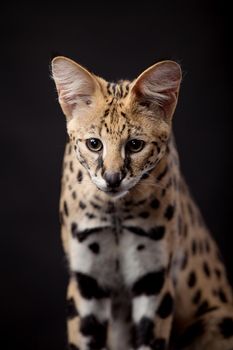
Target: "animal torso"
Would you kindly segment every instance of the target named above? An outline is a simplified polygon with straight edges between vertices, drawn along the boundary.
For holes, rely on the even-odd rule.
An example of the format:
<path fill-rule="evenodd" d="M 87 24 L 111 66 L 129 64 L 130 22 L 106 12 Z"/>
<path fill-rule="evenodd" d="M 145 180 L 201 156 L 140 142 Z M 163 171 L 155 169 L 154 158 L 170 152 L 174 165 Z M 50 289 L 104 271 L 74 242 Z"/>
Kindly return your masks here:
<path fill-rule="evenodd" d="M 95 113 L 88 114 L 83 106 L 78 107 L 85 112 L 76 118 L 72 117 L 68 122 L 68 133 L 70 138 L 65 151 L 60 208 L 63 246 L 69 262 L 70 280 L 67 296 L 68 300 L 68 336 L 71 349 L 89 350 L 168 349 L 233 349 L 233 325 L 232 294 L 218 248 L 210 235 L 181 175 L 178 156 L 172 132 L 168 132 L 167 125 L 158 117 L 156 129 L 153 133 L 153 110 L 160 116 L 159 104 L 152 107 L 138 94 L 141 106 L 130 105 L 132 90 L 136 85 L 135 95 L 141 87 L 141 75 L 138 83 L 121 82 L 117 84 L 109 84 L 100 79 L 102 101 L 94 102 Z M 87 107 L 93 103 L 90 96 L 84 101 Z M 164 106 L 163 111 L 173 114 L 170 110 L 171 101 L 168 106 Z M 92 159 L 84 146 L 85 141 L 92 152 Z M 70 106 L 62 105 L 64 111 L 73 104 L 65 101 Z M 141 112 L 146 115 L 146 119 L 140 119 Z M 143 139 L 143 144 L 134 142 Z M 143 152 L 141 159 L 137 155 Z M 106 187 L 103 179 L 109 183 Z"/>

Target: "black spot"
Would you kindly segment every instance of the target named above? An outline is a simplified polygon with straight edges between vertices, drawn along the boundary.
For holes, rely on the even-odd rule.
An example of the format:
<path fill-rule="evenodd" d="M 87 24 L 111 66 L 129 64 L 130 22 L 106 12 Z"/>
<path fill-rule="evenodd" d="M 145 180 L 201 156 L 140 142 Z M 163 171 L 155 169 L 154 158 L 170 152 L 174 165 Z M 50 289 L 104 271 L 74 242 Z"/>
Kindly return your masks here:
<path fill-rule="evenodd" d="M 188 254 L 186 251 L 184 254 L 182 263 L 181 268 L 183 270 L 187 267 L 188 261 Z"/>
<path fill-rule="evenodd" d="M 68 202 L 64 201 L 64 212 L 67 217 L 69 214 L 67 203 Z"/>
<path fill-rule="evenodd" d="M 70 143 L 68 149 L 68 154 L 71 154 L 72 149 L 72 145 Z"/>
<path fill-rule="evenodd" d="M 208 264 L 206 263 L 208 262 L 204 262 L 203 265 L 203 270 L 207 278 L 208 276 L 208 279 L 211 275 L 211 272 Z"/>
<path fill-rule="evenodd" d="M 72 222 L 71 227 L 72 236 L 77 238 L 79 242 L 83 242 L 86 239 L 91 235 L 99 233 L 103 231 L 107 227 L 96 227 L 88 229 L 86 229 L 82 231 L 78 231 L 77 226 L 77 224 L 73 223 Z"/>
<path fill-rule="evenodd" d="M 72 198 L 75 199 L 77 198 L 76 192 L 74 190 L 72 193 Z"/>
<path fill-rule="evenodd" d="M 227 303 L 228 301 L 226 296 L 223 290 L 222 289 L 221 287 L 218 292 L 219 299 L 224 303 Z"/>
<path fill-rule="evenodd" d="M 178 220 L 177 218 L 178 222 L 178 234 L 181 235 L 182 235 L 183 231 L 183 223 L 180 213 L 178 216 Z"/>
<path fill-rule="evenodd" d="M 81 170 L 79 170 L 77 176 L 77 180 L 80 184 L 82 182 L 83 178 L 83 174 Z"/>
<path fill-rule="evenodd" d="M 96 175 L 97 173 L 103 166 L 103 159 L 101 153 L 98 157 L 97 162 L 97 166 L 95 171 Z M 108 128 L 106 125 L 107 131 L 108 132 L 109 132 Z"/>
<path fill-rule="evenodd" d="M 145 249 L 145 245 L 143 244 L 141 244 L 137 246 L 137 250 L 140 251 Z"/>
<path fill-rule="evenodd" d="M 208 311 L 209 305 L 209 304 L 207 300 L 206 300 L 202 302 L 198 308 L 195 314 L 197 316 L 203 315 L 206 311 L 207 309 Z"/>
<path fill-rule="evenodd" d="M 163 226 L 158 226 L 154 228 L 152 228 L 147 232 L 141 228 L 136 226 L 124 226 L 124 228 L 125 228 L 131 232 L 137 235 L 142 236 L 153 239 L 153 240 L 157 240 L 162 239 L 165 233 L 165 227 Z"/>
<path fill-rule="evenodd" d="M 90 201 L 90 203 L 93 207 L 93 208 L 98 210 L 101 209 L 101 206 L 96 203 L 92 201 Z"/>
<path fill-rule="evenodd" d="M 94 243 L 89 244 L 89 246 L 88 246 L 91 251 L 96 254 L 98 254 L 100 250 L 100 247 L 98 243 L 96 242 L 92 242 Z"/>
<path fill-rule="evenodd" d="M 208 240 L 206 238 L 204 245 L 205 243 L 205 249 L 208 254 L 210 251 L 210 245 Z"/>
<path fill-rule="evenodd" d="M 76 308 L 74 299 L 72 297 L 67 300 L 66 309 L 66 315 L 68 319 L 71 319 L 79 315 L 79 314 Z"/>
<path fill-rule="evenodd" d="M 193 255 L 196 255 L 197 251 L 197 244 L 195 239 L 193 239 L 192 244 L 192 251 Z"/>
<path fill-rule="evenodd" d="M 89 337 L 91 338 L 89 344 L 90 349 L 96 350 L 100 350 L 104 348 L 105 348 L 106 343 L 107 331 L 107 321 L 103 322 L 98 321 L 95 315 L 91 314 L 81 319 L 80 327 L 80 331 L 84 336 Z"/>
<path fill-rule="evenodd" d="M 165 227 L 163 226 L 158 226 L 154 228 L 151 228 L 148 233 L 149 237 L 154 240 L 160 240 L 164 237 L 165 233 Z"/>
<path fill-rule="evenodd" d="M 145 211 L 146 212 L 143 212 L 139 213 L 139 215 L 140 217 L 145 219 L 149 217 L 150 215 L 150 213 Z"/>
<path fill-rule="evenodd" d="M 79 203 L 79 207 L 84 210 L 86 208 L 86 204 L 81 201 Z"/>
<path fill-rule="evenodd" d="M 111 85 L 109 81 L 107 84 L 107 91 L 110 96 L 111 94 L 110 87 Z"/>
<path fill-rule="evenodd" d="M 168 166 L 166 166 L 164 170 L 157 176 L 157 180 L 160 181 L 166 174 L 168 170 Z"/>
<path fill-rule="evenodd" d="M 166 193 L 166 188 L 163 188 L 161 192 L 161 196 L 164 197 Z"/>
<path fill-rule="evenodd" d="M 80 350 L 80 348 L 75 345 L 76 344 L 70 343 L 68 346 L 68 350 Z"/>
<path fill-rule="evenodd" d="M 165 217 L 169 220 L 171 220 L 174 214 L 175 208 L 175 206 L 173 205 L 168 205 L 168 208 L 167 206 L 166 210 L 164 214 L 164 218 Z"/>
<path fill-rule="evenodd" d="M 199 304 L 199 303 L 201 299 L 201 291 L 199 288 L 194 295 L 192 299 L 192 301 L 195 305 Z"/>
<path fill-rule="evenodd" d="M 87 299 L 94 299 L 92 298 L 99 299 L 106 298 L 110 296 L 110 292 L 109 289 L 105 288 L 99 286 L 98 282 L 92 277 L 87 275 L 80 272 L 76 272 L 75 274 L 76 276 L 80 292 L 83 297 Z"/>
<path fill-rule="evenodd" d="M 198 337 L 201 337 L 204 333 L 205 329 L 203 320 L 199 320 L 190 326 L 189 326 L 181 336 L 178 343 L 178 347 L 181 348 L 185 348 L 187 347 L 196 341 Z"/>
<path fill-rule="evenodd" d="M 191 288 L 195 286 L 196 282 L 196 275 L 194 271 L 191 271 L 191 272 L 188 277 L 188 286 Z"/>
<path fill-rule="evenodd" d="M 219 324 L 219 329 L 221 333 L 224 338 L 229 338 L 233 336 L 233 319 L 229 317 L 224 317 Z"/>
<path fill-rule="evenodd" d="M 75 238 L 77 237 L 78 231 L 78 225 L 76 223 L 72 222 L 71 225 L 71 229 L 72 237 Z"/>
<path fill-rule="evenodd" d="M 221 270 L 217 268 L 214 270 L 217 277 L 219 280 L 221 277 Z"/>
<path fill-rule="evenodd" d="M 70 161 L 70 171 L 73 172 L 73 163 L 74 162 Z"/>
<path fill-rule="evenodd" d="M 208 302 L 205 299 L 200 305 L 197 310 L 195 314 L 196 317 L 202 316 L 202 315 L 215 310 L 219 308 L 214 306 L 212 307 L 210 307 Z"/>
<path fill-rule="evenodd" d="M 134 203 L 130 200 L 126 200 L 128 201 L 125 201 L 124 205 L 125 203 L 125 206 L 132 206 L 133 204 Z"/>
<path fill-rule="evenodd" d="M 171 315 L 173 310 L 173 306 L 174 302 L 173 303 L 173 298 L 170 293 L 171 292 L 167 292 L 164 296 L 158 309 L 157 314 L 158 314 L 160 318 L 164 319 Z"/>
<path fill-rule="evenodd" d="M 154 198 L 151 202 L 150 204 L 153 209 L 158 209 L 160 205 L 160 203 L 158 199 L 156 198 Z"/>
<path fill-rule="evenodd" d="M 132 288 L 132 293 L 133 291 L 134 296 L 143 295 L 157 295 L 161 290 L 164 284 L 165 274 L 165 269 L 161 269 L 160 271 L 154 272 L 153 272 L 146 274 L 137 280 L 134 284 Z"/>
<path fill-rule="evenodd" d="M 132 342 L 135 349 L 136 349 L 143 345 L 150 345 L 153 340 L 154 336 L 153 335 L 154 324 L 152 320 L 147 317 L 143 317 L 139 322 L 138 324 L 134 325 L 133 329 L 132 330 Z"/>
<path fill-rule="evenodd" d="M 109 133 L 109 129 L 107 123 L 104 123 L 105 129 L 106 127 L 106 132 Z M 98 165 L 97 165 L 96 172 L 97 174 L 98 169 Z M 97 162 L 99 165 L 98 159 L 99 159 L 98 157 Z M 101 158 L 102 158 L 102 157 L 101 156 Z"/>
<path fill-rule="evenodd" d="M 110 110 L 108 107 L 105 111 L 104 116 L 105 117 L 109 114 L 109 110 Z"/>
<path fill-rule="evenodd" d="M 142 236 L 148 236 L 146 230 L 145 232 L 142 228 L 135 226 L 127 226 L 123 227 L 125 228 L 131 232 L 137 235 Z"/>
<path fill-rule="evenodd" d="M 93 214 L 88 212 L 89 213 L 84 214 L 90 219 L 93 219 L 97 217 Z"/>
<path fill-rule="evenodd" d="M 155 143 L 157 151 L 158 155 L 159 154 L 161 150 L 160 146 L 156 143 Z"/>

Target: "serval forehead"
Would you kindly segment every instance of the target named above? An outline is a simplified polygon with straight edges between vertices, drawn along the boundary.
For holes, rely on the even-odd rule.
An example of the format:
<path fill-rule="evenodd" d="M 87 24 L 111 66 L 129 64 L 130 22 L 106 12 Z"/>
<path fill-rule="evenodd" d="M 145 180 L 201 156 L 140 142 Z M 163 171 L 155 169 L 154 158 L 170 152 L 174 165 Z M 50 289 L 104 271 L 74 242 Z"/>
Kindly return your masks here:
<path fill-rule="evenodd" d="M 138 129 L 137 125 L 131 121 L 130 100 L 130 96 L 131 82 L 127 80 L 121 80 L 117 82 L 102 82 L 102 91 L 105 98 L 104 104 L 102 105 L 102 109 L 99 120 L 96 120 L 97 124 L 95 129 L 99 129 L 100 136 L 113 136 L 117 138 L 124 136 L 128 137 L 130 130 L 134 129 L 134 130 Z M 93 124 L 91 127 L 93 128 Z"/>
<path fill-rule="evenodd" d="M 106 82 L 105 89 L 106 87 L 107 96 L 111 98 L 113 98 L 117 101 L 125 99 L 128 96 L 130 89 L 131 82 L 127 80 L 120 80 L 116 82 Z"/>

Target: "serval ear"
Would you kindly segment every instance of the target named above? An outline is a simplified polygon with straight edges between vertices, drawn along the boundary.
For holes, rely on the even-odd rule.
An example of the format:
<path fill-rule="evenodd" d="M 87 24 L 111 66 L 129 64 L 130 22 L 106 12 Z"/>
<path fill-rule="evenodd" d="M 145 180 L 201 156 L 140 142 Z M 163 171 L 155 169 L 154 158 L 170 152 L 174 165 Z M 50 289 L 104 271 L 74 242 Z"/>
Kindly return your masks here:
<path fill-rule="evenodd" d="M 150 67 L 141 74 L 136 80 L 133 85 L 132 90 L 137 103 L 147 109 L 151 112 L 159 106 L 164 112 L 163 114 L 166 120 L 171 120 L 173 114 L 176 106 L 182 75 L 180 66 L 176 62 L 167 60 L 160 62 Z"/>
<path fill-rule="evenodd" d="M 89 108 L 93 102 L 95 92 L 98 87 L 98 83 L 94 75 L 90 73 L 84 68 L 72 60 L 68 58 L 61 56 L 57 56 L 52 61 L 52 76 L 55 82 L 59 98 L 59 102 L 64 113 L 68 119 L 72 118 L 74 116 L 74 112 Z"/>

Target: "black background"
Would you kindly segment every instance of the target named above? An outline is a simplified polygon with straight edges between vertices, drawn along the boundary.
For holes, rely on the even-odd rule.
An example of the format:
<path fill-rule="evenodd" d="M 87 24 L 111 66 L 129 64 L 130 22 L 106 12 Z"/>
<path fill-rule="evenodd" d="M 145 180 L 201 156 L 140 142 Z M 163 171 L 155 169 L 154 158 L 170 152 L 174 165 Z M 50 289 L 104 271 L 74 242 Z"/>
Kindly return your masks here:
<path fill-rule="evenodd" d="M 174 127 L 183 170 L 191 190 L 201 209 L 208 224 L 220 246 L 226 261 L 231 281 L 233 280 L 231 214 L 232 185 L 230 169 L 232 160 L 231 154 L 232 136 L 231 132 L 232 84 L 231 48 L 229 8 L 211 1 L 166 1 L 142 2 L 137 5 L 117 2 L 86 4 L 57 1 L 43 6 L 36 2 L 26 4 L 7 2 L 0 11 L 1 47 L 0 81 L 1 97 L 0 139 L 1 145 L 1 236 L 0 255 L 1 259 L 0 310 L 1 333 L 0 346 L 5 342 L 4 349 L 59 350 L 65 347 L 65 291 L 67 280 L 66 265 L 61 246 L 58 219 L 58 207 L 61 165 L 65 140 L 65 121 L 58 104 L 54 85 L 49 75 L 50 56 L 57 52 L 76 60 L 97 74 L 107 79 L 134 78 L 150 65 L 162 59 L 176 59 L 182 66 L 184 75 L 178 108 L 175 114 Z"/>

